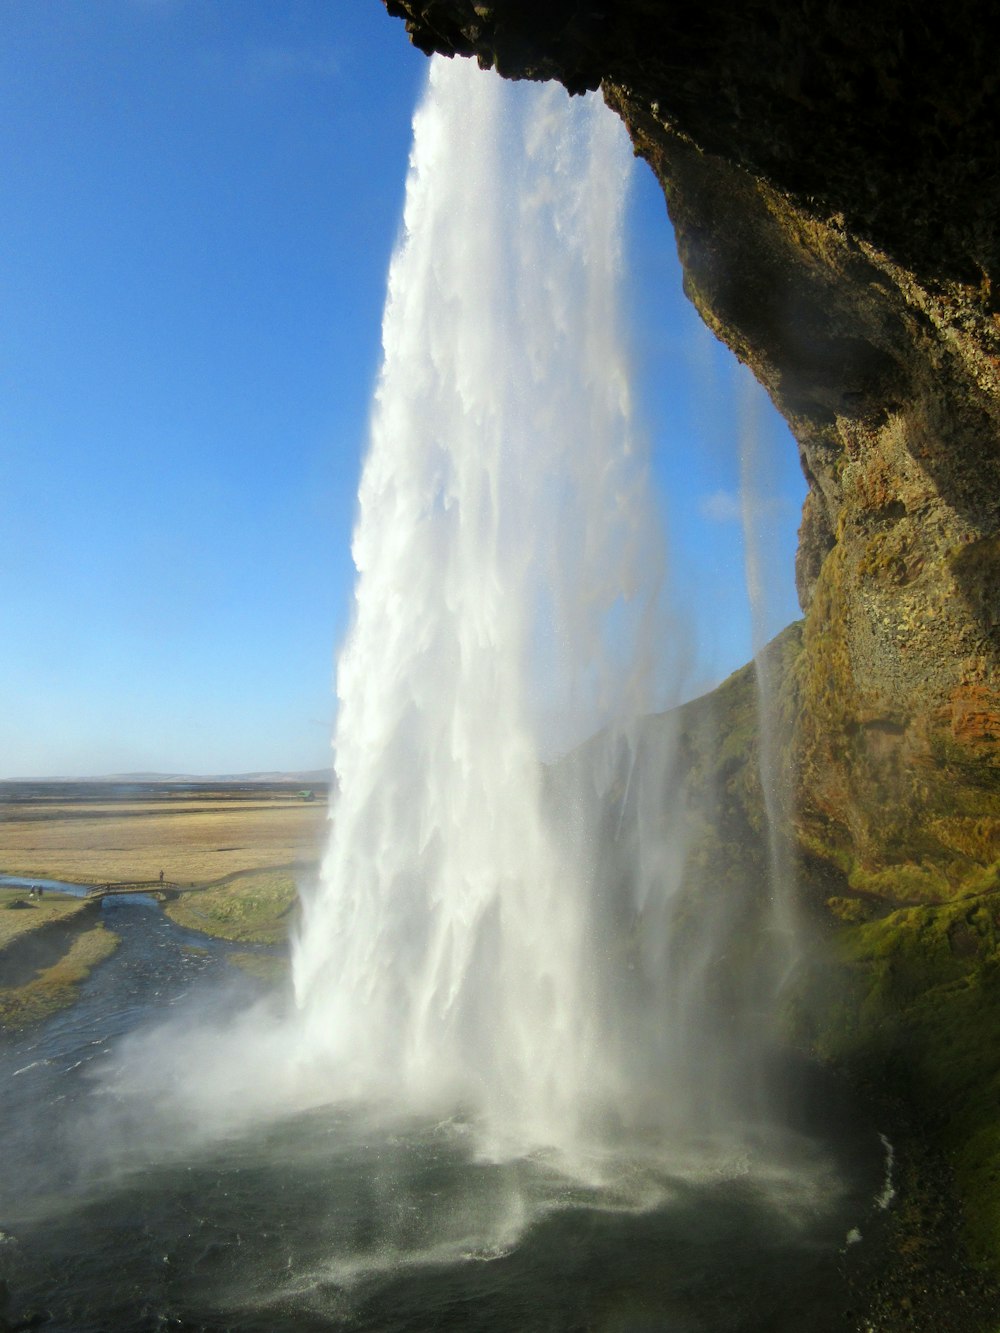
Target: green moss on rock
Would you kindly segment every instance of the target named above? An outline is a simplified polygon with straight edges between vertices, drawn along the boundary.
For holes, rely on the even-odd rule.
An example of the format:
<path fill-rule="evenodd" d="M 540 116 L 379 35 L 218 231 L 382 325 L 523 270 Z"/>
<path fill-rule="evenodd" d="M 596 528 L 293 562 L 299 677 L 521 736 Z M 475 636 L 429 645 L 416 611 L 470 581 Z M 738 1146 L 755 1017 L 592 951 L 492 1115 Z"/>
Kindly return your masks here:
<path fill-rule="evenodd" d="M 997 793 L 980 782 L 966 783 L 956 767 L 936 776 L 932 796 L 938 814 L 927 822 L 879 785 L 883 775 L 875 764 L 853 768 L 854 792 L 841 784 L 854 739 L 841 711 L 839 735 L 832 729 L 844 696 L 833 676 L 848 663 L 833 614 L 837 604 L 836 587 L 823 589 L 827 569 L 817 596 L 828 595 L 830 616 L 816 624 L 791 628 L 769 649 L 772 733 L 778 744 L 777 766 L 791 781 L 791 801 L 783 811 L 795 824 L 799 892 L 804 909 L 814 909 L 819 925 L 798 995 L 787 997 L 787 1023 L 791 1038 L 847 1072 L 877 1099 L 887 1096 L 910 1126 L 911 1144 L 925 1145 L 952 1166 L 970 1252 L 981 1266 L 1000 1274 L 1000 870 L 996 842 Z M 716 868 L 715 891 L 726 893 L 727 869 L 762 874 L 761 852 L 741 842 L 762 824 L 756 684 L 752 668 L 744 668 L 692 713 L 693 779 L 722 785 L 731 819 L 721 824 L 704 851 L 707 866 Z M 829 806 L 798 811 L 794 799 L 804 791 L 803 763 L 813 765 L 807 792 L 825 791 Z M 858 796 L 868 805 L 863 826 L 846 816 Z M 910 1228 L 912 1244 L 931 1244 L 915 1221 Z M 897 775 L 903 792 L 925 775 Z M 814 712 L 803 712 L 808 697 Z"/>
<path fill-rule="evenodd" d="M 991 893 L 957 902 L 905 908 L 875 920 L 850 923 L 840 911 L 833 938 L 834 961 L 828 970 L 813 972 L 813 1044 L 822 1057 L 848 1068 L 914 1108 L 929 1139 L 938 1144 L 952 1164 L 964 1210 L 969 1251 L 980 1264 L 1000 1273 L 1000 901 Z"/>

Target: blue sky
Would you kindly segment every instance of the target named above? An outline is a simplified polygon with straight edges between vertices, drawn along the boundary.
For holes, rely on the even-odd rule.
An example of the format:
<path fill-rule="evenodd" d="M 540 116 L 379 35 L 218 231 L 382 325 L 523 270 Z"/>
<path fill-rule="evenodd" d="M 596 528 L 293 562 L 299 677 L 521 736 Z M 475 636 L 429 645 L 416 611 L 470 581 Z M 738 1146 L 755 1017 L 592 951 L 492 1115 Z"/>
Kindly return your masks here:
<path fill-rule="evenodd" d="M 229 772 L 320 767 L 329 762 L 335 648 L 349 617 L 354 496 L 375 375 L 386 267 L 399 224 L 412 112 L 427 66 L 377 0 L 6 0 L 0 13 L 0 448 L 0 777 L 132 771 Z M 629 219 L 637 379 L 668 523 L 675 583 L 689 604 L 699 664 L 695 685 L 709 685 L 748 658 L 752 647 L 738 509 L 738 372 L 682 297 L 674 245 L 658 188 L 640 164 Z M 760 482 L 772 570 L 767 631 L 797 615 L 790 567 L 803 488 L 791 437 L 769 408 L 760 425 L 771 464 Z"/>

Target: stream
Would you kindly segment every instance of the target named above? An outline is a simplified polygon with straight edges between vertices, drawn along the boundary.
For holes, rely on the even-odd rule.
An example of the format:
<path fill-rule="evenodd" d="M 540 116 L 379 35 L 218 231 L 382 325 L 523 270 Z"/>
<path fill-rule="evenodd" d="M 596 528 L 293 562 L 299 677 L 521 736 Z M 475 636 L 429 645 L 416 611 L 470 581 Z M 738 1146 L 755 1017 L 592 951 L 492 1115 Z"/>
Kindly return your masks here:
<path fill-rule="evenodd" d="M 33 1319 L 52 1333 L 108 1333 L 163 1329 L 283 1333 L 287 1330 L 656 1330 L 672 1333 L 835 1333 L 855 1328 L 844 1269 L 865 1246 L 847 1243 L 876 1223 L 885 1164 L 877 1134 L 859 1123 L 836 1089 L 803 1080 L 796 1120 L 775 1152 L 761 1139 L 722 1150 L 692 1141 L 651 1167 L 637 1157 L 621 1156 L 619 1187 L 595 1189 L 567 1176 L 541 1153 L 515 1161 L 484 1160 L 461 1116 L 434 1123 L 345 1104 L 317 1107 L 203 1137 L 180 1126 L 171 1144 L 161 1128 L 117 1142 L 119 1120 L 105 1112 L 107 1080 L 126 1041 L 152 1023 L 182 1034 L 207 1014 L 222 1029 L 261 1002 L 263 986 L 226 962 L 238 947 L 176 927 L 149 898 L 106 899 L 102 912 L 122 945 L 83 985 L 79 1002 L 36 1030 L 0 1041 L 0 1073 L 4 1088 L 3 1168 L 0 1178 L 0 1276 L 9 1287 L 9 1308 L 0 1312 L 13 1328 Z"/>

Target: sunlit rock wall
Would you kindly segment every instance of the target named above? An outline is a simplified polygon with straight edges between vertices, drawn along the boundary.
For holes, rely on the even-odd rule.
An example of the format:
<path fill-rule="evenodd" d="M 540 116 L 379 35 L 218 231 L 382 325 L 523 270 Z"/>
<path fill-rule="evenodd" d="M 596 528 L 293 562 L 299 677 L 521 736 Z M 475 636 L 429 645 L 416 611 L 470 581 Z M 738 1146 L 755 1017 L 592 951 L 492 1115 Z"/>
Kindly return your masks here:
<path fill-rule="evenodd" d="M 423 50 L 472 55 L 510 77 L 559 78 L 573 93 L 600 86 L 664 187 L 691 298 L 708 325 L 755 371 L 792 427 L 810 488 L 803 515 L 796 575 L 807 622 L 797 672 L 800 717 L 794 744 L 803 845 L 849 873 L 856 887 L 897 899 L 934 899 L 987 883 L 986 870 L 1000 855 L 1000 139 L 996 132 L 1000 75 L 985 2 L 922 6 L 879 0 L 863 9 L 842 3 L 673 4 L 648 0 L 585 3 L 567 0 L 384 0 Z"/>

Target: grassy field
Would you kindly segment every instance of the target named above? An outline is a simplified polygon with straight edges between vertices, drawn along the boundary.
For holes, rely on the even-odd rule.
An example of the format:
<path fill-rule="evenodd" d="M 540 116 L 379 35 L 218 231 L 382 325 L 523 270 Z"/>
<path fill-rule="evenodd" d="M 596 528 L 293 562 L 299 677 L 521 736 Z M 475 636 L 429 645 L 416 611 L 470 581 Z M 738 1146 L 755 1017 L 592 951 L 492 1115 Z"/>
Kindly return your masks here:
<path fill-rule="evenodd" d="M 180 925 L 240 943 L 274 944 L 286 939 L 297 896 L 295 879 L 289 874 L 269 872 L 241 874 L 225 883 L 182 895 L 166 905 L 165 912 Z"/>
<path fill-rule="evenodd" d="M 326 826 L 326 801 L 308 800 L 282 786 L 192 791 L 136 787 L 117 800 L 102 799 L 95 786 L 68 789 L 63 798 L 21 790 L 12 784 L 0 793 L 0 873 L 43 877 L 90 884 L 157 879 L 162 869 L 166 882 L 183 885 L 202 884 L 249 870 L 268 870 L 317 861 Z"/>
<path fill-rule="evenodd" d="M 85 900 L 70 898 L 50 893 L 40 900 L 28 900 L 28 890 L 0 887 L 0 952 L 13 943 L 18 937 L 51 923 L 67 921 L 84 911 L 88 905 Z"/>
<path fill-rule="evenodd" d="M 38 1022 L 71 1003 L 76 998 L 77 988 L 95 966 L 113 953 L 118 946 L 118 937 L 102 925 L 98 925 L 77 935 L 66 952 L 48 967 L 39 970 L 31 980 L 20 986 L 0 987 L 0 1028 L 19 1029 Z"/>
<path fill-rule="evenodd" d="M 306 873 L 317 863 L 326 833 L 327 803 L 323 792 L 315 800 L 281 784 L 246 784 L 190 789 L 139 783 L 117 791 L 100 784 L 0 784 L 0 873 L 83 884 L 156 882 L 162 869 L 165 884 L 187 890 L 165 906 L 177 924 L 243 944 L 277 944 L 288 937 L 296 899 L 296 873 Z M 48 891 L 42 899 L 29 899 L 28 889 L 0 888 L 0 1027 L 24 1027 L 74 1000 L 78 983 L 117 946 L 117 936 L 92 920 L 96 904 Z M 249 952 L 231 960 L 255 974 L 276 980 L 286 966 L 286 959 Z"/>

